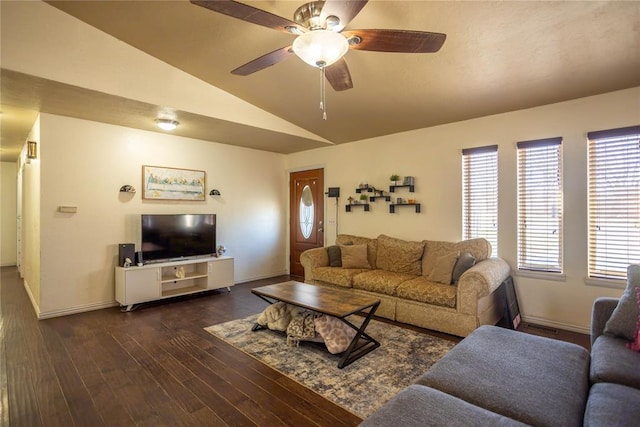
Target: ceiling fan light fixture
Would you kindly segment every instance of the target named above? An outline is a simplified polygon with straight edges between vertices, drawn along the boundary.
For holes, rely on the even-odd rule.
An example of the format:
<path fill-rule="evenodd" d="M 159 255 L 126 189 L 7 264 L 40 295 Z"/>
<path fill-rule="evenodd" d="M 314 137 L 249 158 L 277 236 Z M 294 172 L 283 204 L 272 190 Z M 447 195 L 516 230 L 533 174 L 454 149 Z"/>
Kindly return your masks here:
<path fill-rule="evenodd" d="M 179 122 L 175 120 L 167 119 L 156 119 L 155 121 L 157 126 L 162 129 L 166 131 L 171 131 L 175 129 L 176 129 L 179 124 Z"/>
<path fill-rule="evenodd" d="M 333 31 L 327 30 L 313 30 L 297 37 L 294 41 L 292 46 L 294 53 L 309 65 L 320 68 L 330 66 L 344 56 L 347 52 L 349 48 L 349 44 L 344 36 Z"/>

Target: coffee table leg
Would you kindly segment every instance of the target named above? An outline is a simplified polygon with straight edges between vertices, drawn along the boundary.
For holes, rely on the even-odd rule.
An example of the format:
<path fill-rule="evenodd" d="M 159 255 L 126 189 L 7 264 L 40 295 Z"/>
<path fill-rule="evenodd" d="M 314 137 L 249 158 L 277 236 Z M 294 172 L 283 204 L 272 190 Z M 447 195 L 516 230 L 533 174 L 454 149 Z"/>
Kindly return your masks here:
<path fill-rule="evenodd" d="M 359 328 L 357 328 L 345 319 L 340 319 L 345 323 L 356 330 L 356 334 L 338 364 L 338 368 L 342 369 L 361 357 L 379 347 L 380 343 L 364 332 L 378 307 L 380 303 L 379 301 L 372 305 L 367 316 Z M 364 344 L 358 346 L 359 340 L 365 340 Z"/>

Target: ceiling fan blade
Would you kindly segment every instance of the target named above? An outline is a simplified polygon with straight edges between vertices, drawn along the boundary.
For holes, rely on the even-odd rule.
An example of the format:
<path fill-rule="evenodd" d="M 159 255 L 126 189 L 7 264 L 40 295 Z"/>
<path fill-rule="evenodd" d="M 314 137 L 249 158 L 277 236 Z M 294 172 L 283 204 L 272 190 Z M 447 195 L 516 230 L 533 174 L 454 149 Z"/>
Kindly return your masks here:
<path fill-rule="evenodd" d="M 244 76 L 251 74 L 283 61 L 290 57 L 293 53 L 291 46 L 287 46 L 268 53 L 245 64 L 231 71 L 232 74 Z"/>
<path fill-rule="evenodd" d="M 405 30 L 373 29 L 357 30 L 343 31 L 342 34 L 349 39 L 354 36 L 361 39 L 360 43 L 351 45 L 350 49 L 386 52 L 419 53 L 429 53 L 436 52 L 441 48 L 446 38 L 446 34 L 419 31 Z"/>
<path fill-rule="evenodd" d="M 325 76 L 335 91 L 341 91 L 353 88 L 353 85 L 348 66 L 347 67 L 346 59 L 342 58 L 330 66 L 325 68 Z"/>
<path fill-rule="evenodd" d="M 330 16 L 337 16 L 340 20 L 340 25 L 343 27 L 347 26 L 350 21 L 356 16 L 367 3 L 368 0 L 351 1 L 333 0 L 326 0 L 322 8 L 320 16 L 321 22 L 325 22 L 326 18 Z"/>
<path fill-rule="evenodd" d="M 245 21 L 290 34 L 292 32 L 287 30 L 287 27 L 294 27 L 298 29 L 302 32 L 306 32 L 306 29 L 293 21 L 287 19 L 260 9 L 241 3 L 231 0 L 191 0 L 192 4 L 203 7 L 216 12 Z"/>

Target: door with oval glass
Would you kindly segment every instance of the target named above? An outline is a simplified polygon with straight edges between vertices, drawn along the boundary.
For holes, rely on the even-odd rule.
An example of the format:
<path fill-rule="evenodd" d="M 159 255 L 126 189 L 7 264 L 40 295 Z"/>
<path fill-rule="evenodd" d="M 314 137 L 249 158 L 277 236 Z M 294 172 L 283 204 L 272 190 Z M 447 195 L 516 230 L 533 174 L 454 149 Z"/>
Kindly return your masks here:
<path fill-rule="evenodd" d="M 324 169 L 319 169 L 290 173 L 290 274 L 301 280 L 304 276 L 304 270 L 300 262 L 300 254 L 306 250 L 324 246 Z"/>

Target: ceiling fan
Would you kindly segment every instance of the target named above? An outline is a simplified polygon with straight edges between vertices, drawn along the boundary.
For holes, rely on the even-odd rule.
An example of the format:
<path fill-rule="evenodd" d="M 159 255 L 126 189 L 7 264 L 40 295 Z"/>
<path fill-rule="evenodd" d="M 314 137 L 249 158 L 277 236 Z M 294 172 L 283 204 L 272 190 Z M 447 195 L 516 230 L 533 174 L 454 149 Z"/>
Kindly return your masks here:
<path fill-rule="evenodd" d="M 446 34 L 418 31 L 387 29 L 343 30 L 367 3 L 367 0 L 355 1 L 332 0 L 316 1 L 304 4 L 295 11 L 293 21 L 233 0 L 190 0 L 193 4 L 248 22 L 298 36 L 291 45 L 273 51 L 251 61 L 233 70 L 233 74 L 245 76 L 281 62 L 295 54 L 308 64 L 320 68 L 335 91 L 342 91 L 352 88 L 353 84 L 347 64 L 343 56 L 351 49 L 385 52 L 424 53 L 438 52 L 446 38 Z"/>

